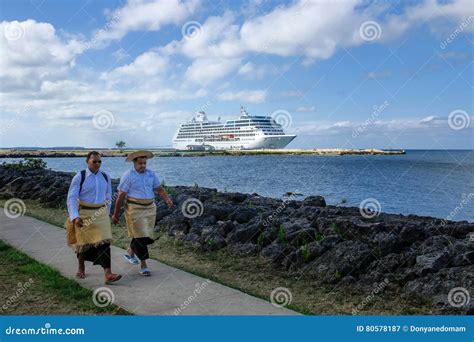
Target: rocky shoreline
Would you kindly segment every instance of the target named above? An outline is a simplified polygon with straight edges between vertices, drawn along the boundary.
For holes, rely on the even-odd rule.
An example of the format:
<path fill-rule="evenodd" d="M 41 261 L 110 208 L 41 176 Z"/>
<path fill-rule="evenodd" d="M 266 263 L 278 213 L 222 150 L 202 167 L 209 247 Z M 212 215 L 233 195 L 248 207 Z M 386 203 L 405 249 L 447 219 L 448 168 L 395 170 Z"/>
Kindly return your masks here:
<path fill-rule="evenodd" d="M 326 156 L 361 155 L 397 155 L 406 154 L 405 150 L 358 149 L 325 148 L 327 149 L 269 149 L 247 150 L 226 150 L 192 151 L 175 150 L 171 149 L 163 150 L 152 150 L 156 157 L 186 157 L 209 156 L 231 156 L 254 155 L 303 155 Z M 42 158 L 85 157 L 89 150 L 78 151 L 58 150 L 0 150 L 0 158 Z M 108 150 L 100 150 L 103 157 L 126 157 L 130 151 Z"/>
<path fill-rule="evenodd" d="M 307 278 L 314 282 L 334 286 L 347 286 L 369 294 L 384 284 L 382 290 L 391 290 L 406 298 L 419 298 L 427 300 L 439 309 L 436 313 L 474 314 L 474 223 L 447 221 L 431 217 L 409 216 L 380 213 L 370 218 L 360 214 L 359 208 L 327 205 L 322 196 L 310 196 L 300 201 L 291 196 L 286 200 L 262 197 L 256 194 L 229 193 L 207 188 L 178 186 L 168 188 L 176 207 L 170 210 L 161 201 L 157 203 L 157 220 L 155 230 L 181 241 L 191 248 L 198 248 L 204 251 L 213 251 L 226 248 L 236 256 L 258 255 L 271 261 L 274 267 L 295 277 Z M 68 188 L 73 174 L 48 170 L 21 170 L 0 166 L 0 199 L 14 198 L 38 200 L 45 206 L 64 207 Z M 113 184 L 114 192 L 119 182 L 115 178 Z"/>

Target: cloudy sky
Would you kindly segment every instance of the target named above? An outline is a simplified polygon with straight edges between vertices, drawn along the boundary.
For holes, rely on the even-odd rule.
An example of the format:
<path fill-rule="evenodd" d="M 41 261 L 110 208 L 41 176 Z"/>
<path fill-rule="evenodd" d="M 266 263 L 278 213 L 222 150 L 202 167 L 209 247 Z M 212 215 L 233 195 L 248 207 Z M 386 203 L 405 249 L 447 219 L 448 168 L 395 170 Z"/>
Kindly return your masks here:
<path fill-rule="evenodd" d="M 286 132 L 299 135 L 288 147 L 407 148 L 437 149 L 474 148 L 473 86 L 474 8 L 472 0 L 433 1 L 375 1 L 325 0 L 269 1 L 139 0 L 117 1 L 2 0 L 0 11 L 0 147 L 25 146 L 63 146 L 112 147 L 118 139 L 126 140 L 128 146 L 169 146 L 177 125 L 191 118 L 196 111 L 205 110 L 210 119 L 230 119 L 237 117 L 241 104 L 252 114 L 273 116 L 284 125 Z"/>

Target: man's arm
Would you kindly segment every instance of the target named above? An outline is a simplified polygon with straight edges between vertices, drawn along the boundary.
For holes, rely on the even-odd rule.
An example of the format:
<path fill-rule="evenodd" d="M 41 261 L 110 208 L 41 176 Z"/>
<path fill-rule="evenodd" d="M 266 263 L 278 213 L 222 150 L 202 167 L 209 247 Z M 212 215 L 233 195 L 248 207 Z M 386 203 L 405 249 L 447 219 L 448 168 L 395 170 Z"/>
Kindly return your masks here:
<path fill-rule="evenodd" d="M 68 192 L 67 199 L 67 207 L 70 220 L 74 222 L 76 219 L 80 220 L 78 208 L 78 204 L 77 202 L 79 197 L 80 183 L 80 173 L 77 173 L 73 178 L 70 185 Z"/>
<path fill-rule="evenodd" d="M 164 188 L 160 185 L 159 187 L 155 189 L 155 191 L 165 202 L 170 210 L 173 206 L 173 203 L 171 199 Z"/>
<path fill-rule="evenodd" d="M 111 180 L 110 176 L 106 174 L 107 176 L 107 185 L 105 198 L 106 200 L 107 209 L 107 213 L 110 215 L 112 203 L 112 187 Z"/>
<path fill-rule="evenodd" d="M 112 216 L 112 221 L 115 225 L 116 224 L 119 222 L 120 211 L 122 207 L 124 201 L 127 194 L 126 192 L 120 191 L 115 203 L 115 207 L 114 212 Z"/>
<path fill-rule="evenodd" d="M 124 200 L 128 193 L 130 189 L 129 172 L 126 172 L 121 178 L 117 189 L 118 193 L 115 204 L 114 212 L 112 216 L 112 223 L 116 225 L 119 221 L 120 213 Z"/>

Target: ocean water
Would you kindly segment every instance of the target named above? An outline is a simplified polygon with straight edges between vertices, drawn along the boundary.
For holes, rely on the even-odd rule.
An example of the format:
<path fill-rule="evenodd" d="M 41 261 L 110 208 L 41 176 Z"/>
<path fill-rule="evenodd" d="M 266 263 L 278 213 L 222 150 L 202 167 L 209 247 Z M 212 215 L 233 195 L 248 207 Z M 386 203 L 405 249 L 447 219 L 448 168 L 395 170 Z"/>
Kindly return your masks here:
<path fill-rule="evenodd" d="M 249 156 L 169 157 L 159 157 L 149 160 L 148 167 L 156 171 L 167 185 L 196 185 L 215 188 L 221 191 L 233 191 L 258 194 L 264 196 L 280 198 L 287 192 L 297 192 L 302 194 L 301 199 L 310 195 L 323 195 L 329 204 L 338 204 L 344 200 L 346 206 L 359 206 L 362 201 L 369 199 L 369 203 L 379 203 L 382 212 L 432 216 L 442 218 L 449 218 L 456 221 L 466 220 L 474 223 L 474 151 L 445 150 L 441 151 L 429 150 L 408 150 L 406 155 L 380 156 L 279 156 L 275 155 Z M 44 158 L 49 168 L 56 170 L 76 172 L 86 166 L 83 158 Z M 103 169 L 114 178 L 118 178 L 133 165 L 125 162 L 124 158 L 103 158 Z M 0 161 L 11 161 L 11 159 L 0 159 Z"/>

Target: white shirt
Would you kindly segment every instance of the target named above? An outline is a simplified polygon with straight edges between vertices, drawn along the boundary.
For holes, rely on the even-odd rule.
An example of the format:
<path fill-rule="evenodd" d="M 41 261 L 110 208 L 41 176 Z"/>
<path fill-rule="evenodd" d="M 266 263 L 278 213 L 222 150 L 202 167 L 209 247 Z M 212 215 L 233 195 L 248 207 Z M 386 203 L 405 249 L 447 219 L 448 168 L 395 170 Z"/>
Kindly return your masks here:
<path fill-rule="evenodd" d="M 127 196 L 139 199 L 154 199 L 155 195 L 154 190 L 160 186 L 160 181 L 158 175 L 154 171 L 147 169 L 142 173 L 137 172 L 133 167 L 131 170 L 127 171 L 122 175 L 118 188 L 119 191 L 127 193 Z"/>
<path fill-rule="evenodd" d="M 67 206 L 70 219 L 73 220 L 79 216 L 77 199 L 94 204 L 101 204 L 107 201 L 107 209 L 110 214 L 112 194 L 112 189 L 110 176 L 107 174 L 107 181 L 106 181 L 102 171 L 100 170 L 95 174 L 91 172 L 89 168 L 86 168 L 85 179 L 80 194 L 79 193 L 81 177 L 81 172 L 78 172 L 73 178 L 70 185 L 67 198 Z"/>

